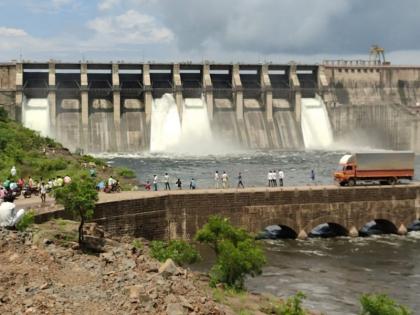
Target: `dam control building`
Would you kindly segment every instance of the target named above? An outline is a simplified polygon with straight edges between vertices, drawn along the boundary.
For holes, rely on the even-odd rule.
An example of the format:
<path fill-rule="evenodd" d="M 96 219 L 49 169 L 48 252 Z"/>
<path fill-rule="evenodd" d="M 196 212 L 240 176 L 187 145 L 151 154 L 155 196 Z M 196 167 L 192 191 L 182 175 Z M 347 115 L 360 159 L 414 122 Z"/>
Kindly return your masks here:
<path fill-rule="evenodd" d="M 288 150 L 344 144 L 378 148 L 420 151 L 420 66 L 395 66 L 363 61 L 326 61 L 321 64 L 272 64 L 160 63 L 43 62 L 23 62 L 0 63 L 0 107 L 4 107 L 11 117 L 56 139 L 72 150 L 82 149 L 89 152 L 132 152 L 147 151 L 153 146 L 151 142 L 166 121 L 154 116 L 170 114 L 175 108 L 181 129 L 192 116 L 185 113 L 197 107 L 206 115 L 212 135 L 218 139 L 228 139 L 246 148 L 257 149 L 281 149 Z M 195 120 L 196 125 L 189 132 L 193 133 L 203 125 Z M 165 107 L 167 111 L 156 111 L 159 105 Z M 163 137 L 171 137 L 170 129 Z"/>

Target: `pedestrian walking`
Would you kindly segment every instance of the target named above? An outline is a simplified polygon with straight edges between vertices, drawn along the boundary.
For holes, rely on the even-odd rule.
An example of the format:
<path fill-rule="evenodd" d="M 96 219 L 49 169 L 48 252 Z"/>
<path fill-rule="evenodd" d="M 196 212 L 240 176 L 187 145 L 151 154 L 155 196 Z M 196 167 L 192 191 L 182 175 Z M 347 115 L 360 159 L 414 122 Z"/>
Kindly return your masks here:
<path fill-rule="evenodd" d="M 168 173 L 165 173 L 164 177 L 165 189 L 166 190 L 171 190 L 169 182 L 169 177 Z"/>
<path fill-rule="evenodd" d="M 176 184 L 179 190 L 183 189 L 182 188 L 182 183 L 179 177 L 176 182 Z"/>
<path fill-rule="evenodd" d="M 222 181 L 222 185 L 223 189 L 225 189 L 229 187 L 228 182 L 228 176 L 226 172 L 224 171 L 223 170 Z"/>
<path fill-rule="evenodd" d="M 241 172 L 239 172 L 238 177 L 238 183 L 237 188 L 241 188 L 240 187 L 244 188 L 244 186 L 242 178 Z"/>
<path fill-rule="evenodd" d="M 220 177 L 218 172 L 216 169 L 214 176 L 214 186 L 216 189 L 220 189 L 219 188 Z"/>
<path fill-rule="evenodd" d="M 158 179 L 157 175 L 153 175 L 153 185 L 154 191 L 158 191 Z"/>
<path fill-rule="evenodd" d="M 278 173 L 279 181 L 279 186 L 283 186 L 284 184 L 284 173 L 280 168 Z"/>

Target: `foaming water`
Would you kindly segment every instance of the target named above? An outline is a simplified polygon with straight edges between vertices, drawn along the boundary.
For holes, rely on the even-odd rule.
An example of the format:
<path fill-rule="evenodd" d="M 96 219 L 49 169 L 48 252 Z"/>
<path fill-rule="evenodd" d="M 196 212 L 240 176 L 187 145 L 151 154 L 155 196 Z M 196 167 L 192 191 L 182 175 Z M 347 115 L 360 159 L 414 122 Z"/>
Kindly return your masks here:
<path fill-rule="evenodd" d="M 152 104 L 151 125 L 151 129 L 150 152 L 163 152 L 170 151 L 171 148 L 177 146 L 180 141 L 181 135 L 181 127 L 179 115 L 176 103 L 172 94 L 164 94 L 162 98 L 154 99 Z"/>
<path fill-rule="evenodd" d="M 39 132 L 43 136 L 51 136 L 50 132 L 50 128 L 49 121 L 50 123 L 49 114 L 49 104 L 48 99 L 31 98 L 33 99 L 25 99 L 23 103 L 22 112 L 22 117 L 23 125 L 26 127 Z"/>
<path fill-rule="evenodd" d="M 302 98 L 301 103 L 302 104 L 301 123 L 302 131 L 305 147 L 312 149 L 324 149 L 330 147 L 333 142 L 333 135 L 331 126 L 326 108 L 321 98 L 318 96 L 315 98 Z"/>

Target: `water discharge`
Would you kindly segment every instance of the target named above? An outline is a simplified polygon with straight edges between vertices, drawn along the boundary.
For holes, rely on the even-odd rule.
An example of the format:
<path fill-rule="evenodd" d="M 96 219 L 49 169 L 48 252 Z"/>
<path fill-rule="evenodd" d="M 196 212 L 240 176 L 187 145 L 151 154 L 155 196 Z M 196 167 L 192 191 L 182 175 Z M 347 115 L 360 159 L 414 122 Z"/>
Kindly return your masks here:
<path fill-rule="evenodd" d="M 23 103 L 22 112 L 22 117 L 23 125 L 26 127 L 39 132 L 43 136 L 50 136 L 50 125 L 49 108 L 49 104 L 48 99 L 42 98 L 33 98 L 31 99 L 25 99 Z"/>
<path fill-rule="evenodd" d="M 151 125 L 151 129 L 150 152 L 167 152 L 179 144 L 181 137 L 181 124 L 177 106 L 174 97 L 170 94 L 164 94 L 162 98 L 154 99 L 152 104 Z"/>
<path fill-rule="evenodd" d="M 333 142 L 333 137 L 331 125 L 325 105 L 321 98 L 317 94 L 316 98 L 302 98 L 301 127 L 305 148 L 312 149 L 325 149 L 330 147 Z"/>

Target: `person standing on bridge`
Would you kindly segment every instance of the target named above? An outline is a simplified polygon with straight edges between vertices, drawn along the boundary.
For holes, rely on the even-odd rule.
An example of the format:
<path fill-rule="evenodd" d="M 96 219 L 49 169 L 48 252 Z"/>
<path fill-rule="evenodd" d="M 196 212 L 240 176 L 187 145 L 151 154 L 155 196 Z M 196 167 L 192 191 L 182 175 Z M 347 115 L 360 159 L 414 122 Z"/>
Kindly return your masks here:
<path fill-rule="evenodd" d="M 190 184 L 190 189 L 195 190 L 196 188 L 196 183 L 194 178 L 192 178 Z"/>
<path fill-rule="evenodd" d="M 314 169 L 311 169 L 310 177 L 312 181 L 313 184 L 315 181 L 315 173 Z"/>
<path fill-rule="evenodd" d="M 225 189 L 229 187 L 228 182 L 228 176 L 226 172 L 224 171 L 223 170 L 222 181 L 222 185 L 223 189 Z"/>
<path fill-rule="evenodd" d="M 214 176 L 214 180 L 215 188 L 218 189 L 219 189 L 219 185 L 220 177 L 218 172 L 216 169 Z"/>
<path fill-rule="evenodd" d="M 272 183 L 272 172 L 270 169 L 267 175 L 268 185 L 268 187 L 271 187 Z"/>
<path fill-rule="evenodd" d="M 278 173 L 279 181 L 279 186 L 283 186 L 284 184 L 284 173 L 280 168 Z"/>
<path fill-rule="evenodd" d="M 182 188 L 182 183 L 179 177 L 176 182 L 176 184 L 179 190 L 183 189 Z"/>
<path fill-rule="evenodd" d="M 158 179 L 157 175 L 153 175 L 153 185 L 154 191 L 158 191 Z"/>
<path fill-rule="evenodd" d="M 169 182 L 169 177 L 168 173 L 165 173 L 164 177 L 165 189 L 166 190 L 171 190 Z"/>
<path fill-rule="evenodd" d="M 244 188 L 244 186 L 242 178 L 241 172 L 239 172 L 238 177 L 238 183 L 237 188 L 241 188 L 240 187 Z"/>

